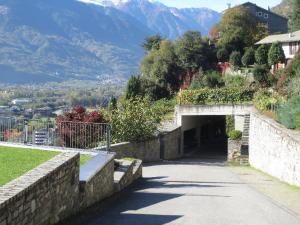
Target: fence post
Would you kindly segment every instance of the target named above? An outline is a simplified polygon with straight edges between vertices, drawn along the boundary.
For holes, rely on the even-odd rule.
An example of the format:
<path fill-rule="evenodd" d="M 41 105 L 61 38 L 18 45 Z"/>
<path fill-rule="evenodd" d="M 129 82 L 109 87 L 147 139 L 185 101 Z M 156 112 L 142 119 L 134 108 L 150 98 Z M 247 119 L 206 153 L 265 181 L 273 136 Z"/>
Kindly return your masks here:
<path fill-rule="evenodd" d="M 26 120 L 24 121 L 25 127 L 25 136 L 24 143 L 27 144 L 28 142 L 28 121 Z"/>
<path fill-rule="evenodd" d="M 110 148 L 111 138 L 111 129 L 110 125 L 107 124 L 107 132 L 106 136 L 108 136 L 106 138 L 107 144 L 106 148 L 107 152 L 110 152 Z"/>

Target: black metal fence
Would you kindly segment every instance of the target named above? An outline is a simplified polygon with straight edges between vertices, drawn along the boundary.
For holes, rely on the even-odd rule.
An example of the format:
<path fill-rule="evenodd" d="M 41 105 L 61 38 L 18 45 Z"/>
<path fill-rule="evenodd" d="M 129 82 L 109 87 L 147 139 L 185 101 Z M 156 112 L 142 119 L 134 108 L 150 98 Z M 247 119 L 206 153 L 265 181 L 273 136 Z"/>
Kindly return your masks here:
<path fill-rule="evenodd" d="M 22 143 L 32 145 L 54 146 L 70 148 L 91 149 L 101 147 L 106 147 L 109 151 L 111 139 L 111 129 L 110 124 L 77 122 L 62 122 L 56 123 L 55 121 L 47 120 L 27 120 L 10 117 L 0 117 L 0 141 L 15 143 Z"/>

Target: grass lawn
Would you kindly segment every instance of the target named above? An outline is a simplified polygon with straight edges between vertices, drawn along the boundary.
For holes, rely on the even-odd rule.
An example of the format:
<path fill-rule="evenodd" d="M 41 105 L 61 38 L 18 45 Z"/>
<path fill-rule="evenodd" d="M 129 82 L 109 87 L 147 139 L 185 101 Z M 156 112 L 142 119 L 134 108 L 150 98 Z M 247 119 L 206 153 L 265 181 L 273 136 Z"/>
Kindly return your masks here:
<path fill-rule="evenodd" d="M 4 147 L 0 146 L 0 186 L 1 186 L 13 180 L 31 170 L 41 164 L 47 161 L 60 153 L 60 152 L 43 151 L 31 149 L 24 150 L 16 148 L 8 147 Z M 87 162 L 92 157 L 88 155 L 83 155 L 80 159 L 80 163 L 81 165 Z"/>

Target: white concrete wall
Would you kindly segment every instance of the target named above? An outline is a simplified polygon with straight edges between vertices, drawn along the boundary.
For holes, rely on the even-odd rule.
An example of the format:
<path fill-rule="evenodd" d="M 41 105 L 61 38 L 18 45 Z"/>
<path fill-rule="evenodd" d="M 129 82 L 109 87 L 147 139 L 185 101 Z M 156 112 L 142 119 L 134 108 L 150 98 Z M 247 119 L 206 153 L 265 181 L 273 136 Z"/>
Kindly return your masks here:
<path fill-rule="evenodd" d="M 244 116 L 236 116 L 234 117 L 235 121 L 235 130 L 239 130 L 239 131 L 243 132 L 244 128 L 244 123 L 245 119 Z"/>
<path fill-rule="evenodd" d="M 250 122 L 249 153 L 249 161 L 252 166 L 277 178 L 292 185 L 300 186 L 300 133 L 297 131 L 288 130 L 273 120 L 266 117 L 258 113 L 252 113 Z"/>
<path fill-rule="evenodd" d="M 182 125 L 182 117 L 185 116 L 208 116 L 213 115 L 211 116 L 218 115 L 243 115 L 250 114 L 254 109 L 253 105 L 210 105 L 212 106 L 206 105 L 177 105 L 175 109 L 176 121 L 177 125 L 180 126 Z"/>

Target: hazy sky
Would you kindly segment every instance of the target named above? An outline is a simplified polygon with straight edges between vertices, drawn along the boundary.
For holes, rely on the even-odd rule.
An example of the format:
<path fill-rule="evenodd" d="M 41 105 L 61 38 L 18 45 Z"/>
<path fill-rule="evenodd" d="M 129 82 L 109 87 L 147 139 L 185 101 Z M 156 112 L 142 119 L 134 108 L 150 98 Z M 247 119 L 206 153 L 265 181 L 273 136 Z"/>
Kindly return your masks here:
<path fill-rule="evenodd" d="M 227 8 L 227 3 L 231 3 L 232 6 L 246 2 L 248 1 L 238 0 L 158 0 L 166 5 L 180 8 L 187 7 L 205 7 L 213 9 L 217 11 L 222 11 Z M 282 1 L 280 0 L 252 0 L 250 1 L 258 5 L 267 9 L 269 5 L 271 7 L 272 7 L 280 3 Z"/>

